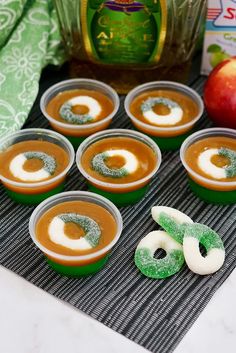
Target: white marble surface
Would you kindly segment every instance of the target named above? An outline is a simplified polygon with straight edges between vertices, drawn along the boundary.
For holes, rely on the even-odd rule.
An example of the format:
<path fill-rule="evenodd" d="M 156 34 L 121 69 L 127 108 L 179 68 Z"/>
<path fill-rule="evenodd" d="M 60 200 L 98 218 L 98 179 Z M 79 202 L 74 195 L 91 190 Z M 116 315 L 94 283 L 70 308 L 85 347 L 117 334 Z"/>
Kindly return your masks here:
<path fill-rule="evenodd" d="M 93 353 L 144 353 L 148 351 L 94 320 L 72 307 L 37 288 L 8 270 L 0 267 L 0 353 Z M 231 353 L 236 352 L 236 272 L 235 270 L 217 292 L 202 314 L 185 336 L 174 353 L 220 353 L 224 352 Z"/>

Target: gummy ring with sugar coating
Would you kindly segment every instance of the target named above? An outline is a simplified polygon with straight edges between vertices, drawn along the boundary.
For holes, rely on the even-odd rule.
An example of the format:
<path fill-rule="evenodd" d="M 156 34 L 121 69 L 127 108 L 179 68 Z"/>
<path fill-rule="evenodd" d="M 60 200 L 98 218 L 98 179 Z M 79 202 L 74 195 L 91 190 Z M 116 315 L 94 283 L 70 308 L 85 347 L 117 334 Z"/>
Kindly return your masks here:
<path fill-rule="evenodd" d="M 158 279 L 162 279 L 170 276 L 175 274 L 180 270 L 184 263 L 184 257 L 183 253 L 182 246 L 169 236 L 166 232 L 162 231 L 152 231 L 141 240 L 137 247 L 135 254 L 135 264 L 144 275 L 151 278 Z M 161 249 L 165 250 L 166 254 L 165 258 L 159 259 L 155 259 L 154 256 L 156 249 Z"/>
<path fill-rule="evenodd" d="M 179 104 L 178 103 L 167 98 L 161 97 L 156 97 L 152 98 L 150 97 L 142 103 L 141 108 L 144 118 L 150 123 L 156 125 L 175 125 L 181 121 L 183 117 L 183 111 Z M 165 106 L 170 110 L 169 114 L 161 115 L 154 112 L 153 107 L 158 104 L 161 104 Z"/>
<path fill-rule="evenodd" d="M 100 114 L 102 110 L 100 103 L 95 99 L 91 97 L 87 96 L 80 96 L 72 98 L 64 103 L 60 108 L 59 113 L 62 119 L 72 124 L 80 124 L 80 125 L 88 123 L 95 121 Z M 72 111 L 74 106 L 77 106 L 75 105 L 79 105 L 86 106 L 88 109 L 88 113 L 84 114 L 77 114 Z"/>
<path fill-rule="evenodd" d="M 200 154 L 197 161 L 199 168 L 206 174 L 216 179 L 221 179 L 235 177 L 236 175 L 236 152 L 230 149 L 226 148 L 219 148 L 221 149 L 214 148 L 210 148 L 200 153 Z M 222 167 L 216 166 L 212 161 L 212 157 L 216 155 L 218 155 L 224 157 L 228 159 L 230 164 L 226 166 Z"/>
<path fill-rule="evenodd" d="M 138 161 L 136 157 L 132 152 L 122 149 L 118 150 L 108 150 L 101 153 L 96 154 L 93 158 L 91 162 L 92 168 L 100 174 L 107 177 L 117 178 L 121 178 L 127 175 L 131 174 L 137 170 L 138 166 Z M 116 156 L 121 157 L 124 159 L 125 163 L 121 168 L 109 168 L 105 163 L 109 158 L 116 157 Z"/>
<path fill-rule="evenodd" d="M 186 226 L 193 223 L 192 219 L 188 216 L 180 211 L 170 207 L 162 206 L 154 206 L 151 211 L 153 219 L 174 239 L 178 242 L 182 244 L 183 244 L 183 240 L 185 232 Z"/>
<path fill-rule="evenodd" d="M 99 226 L 96 221 L 95 221 L 89 217 L 75 213 L 63 213 L 65 214 L 60 214 L 54 217 L 51 221 L 48 228 L 49 237 L 52 242 L 73 250 L 88 250 L 93 248 L 97 246 L 99 242 L 101 235 L 101 230 Z M 74 223 L 80 226 L 83 230 L 85 234 L 84 236 L 77 239 L 72 239 L 65 234 L 65 224 L 70 222 Z"/>
<path fill-rule="evenodd" d="M 21 153 L 15 156 L 11 161 L 9 165 L 9 169 L 13 176 L 23 181 L 27 182 L 40 181 L 48 178 L 55 173 L 56 167 L 57 166 L 55 158 L 43 152 L 29 151 L 30 152 Z M 43 163 L 43 167 L 36 171 L 28 171 L 24 169 L 25 162 L 30 159 L 40 159 Z"/>
<path fill-rule="evenodd" d="M 223 243 L 221 239 L 217 233 L 210 228 L 205 225 L 196 223 L 186 226 L 183 242 L 183 248 L 185 260 L 187 264 L 191 271 L 198 274 L 203 275 L 210 274 L 215 272 L 223 265 L 225 258 L 225 252 Z M 203 245 L 207 251 L 207 255 L 204 257 L 200 254 L 199 243 Z"/>

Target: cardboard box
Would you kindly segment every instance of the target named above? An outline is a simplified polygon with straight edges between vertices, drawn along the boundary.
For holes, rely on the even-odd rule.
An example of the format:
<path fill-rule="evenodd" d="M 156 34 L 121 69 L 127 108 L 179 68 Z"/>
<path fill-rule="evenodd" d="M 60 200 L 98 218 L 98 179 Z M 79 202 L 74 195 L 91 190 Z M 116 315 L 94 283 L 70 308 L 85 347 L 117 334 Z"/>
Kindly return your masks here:
<path fill-rule="evenodd" d="M 206 23 L 206 28 L 204 42 L 202 63 L 201 72 L 204 75 L 208 75 L 214 67 L 222 61 L 232 56 L 236 56 L 236 0 L 208 0 L 208 7 Z"/>

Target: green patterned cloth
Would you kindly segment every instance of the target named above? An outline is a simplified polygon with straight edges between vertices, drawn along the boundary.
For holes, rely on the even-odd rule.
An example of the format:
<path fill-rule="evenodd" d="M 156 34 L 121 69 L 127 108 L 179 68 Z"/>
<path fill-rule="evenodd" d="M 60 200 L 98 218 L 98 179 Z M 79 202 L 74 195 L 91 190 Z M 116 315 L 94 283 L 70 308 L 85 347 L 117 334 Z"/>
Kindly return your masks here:
<path fill-rule="evenodd" d="M 25 121 L 33 104 L 38 92 L 39 80 L 42 68 L 49 64 L 60 65 L 64 59 L 63 51 L 60 44 L 60 37 L 55 9 L 53 8 L 51 0 L 0 0 L 0 137 L 20 129 Z"/>

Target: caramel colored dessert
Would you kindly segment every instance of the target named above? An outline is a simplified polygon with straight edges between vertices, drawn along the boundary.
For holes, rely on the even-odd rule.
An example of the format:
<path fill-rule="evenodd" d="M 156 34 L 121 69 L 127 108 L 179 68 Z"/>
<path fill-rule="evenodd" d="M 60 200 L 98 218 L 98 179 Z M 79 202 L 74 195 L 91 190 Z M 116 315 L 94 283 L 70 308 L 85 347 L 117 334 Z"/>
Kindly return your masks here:
<path fill-rule="evenodd" d="M 185 160 L 188 166 L 195 172 L 205 178 L 216 181 L 225 182 L 236 182 L 236 176 L 221 178 L 220 180 L 216 178 L 212 177 L 208 174 L 204 173 L 204 171 L 199 166 L 198 159 L 201 153 L 210 149 L 218 149 L 216 150 L 224 149 L 228 149 L 236 152 L 236 140 L 231 138 L 217 136 L 219 137 L 211 137 L 200 140 L 194 143 L 186 150 L 185 155 Z M 225 168 L 230 165 L 230 160 L 223 155 L 216 154 L 211 157 L 211 163 L 215 166 L 221 168 Z M 200 185 L 207 187 L 209 186 L 207 182 L 205 184 L 202 180 Z M 195 181 L 198 182 L 198 180 Z"/>
<path fill-rule="evenodd" d="M 58 254 L 73 256 L 84 255 L 96 252 L 106 247 L 115 237 L 117 229 L 117 225 L 114 218 L 105 208 L 93 203 L 82 201 L 69 201 L 57 205 L 45 212 L 36 224 L 36 238 L 44 247 Z M 101 231 L 100 239 L 98 245 L 88 250 L 74 250 L 64 246 L 57 244 L 50 239 L 49 230 L 49 225 L 53 218 L 61 214 L 65 214 L 67 213 L 75 213 L 80 215 L 89 217 L 97 223 Z M 85 235 L 84 230 L 77 224 L 69 222 L 64 225 L 64 231 L 67 237 L 71 239 L 79 239 Z"/>
<path fill-rule="evenodd" d="M 71 124 L 64 120 L 61 116 L 59 112 L 62 105 L 69 100 L 75 97 L 82 96 L 87 96 L 92 98 L 98 101 L 101 106 L 101 113 L 97 117 L 95 122 L 99 121 L 106 118 L 108 116 L 113 112 L 114 108 L 113 102 L 104 94 L 98 91 L 89 90 L 83 89 L 76 89 L 74 90 L 62 91 L 53 98 L 47 105 L 46 110 L 49 116 L 58 121 L 62 123 Z M 72 108 L 73 114 L 88 114 L 88 107 L 85 105 L 76 105 Z M 90 125 L 90 122 L 86 123 Z"/>
<path fill-rule="evenodd" d="M 157 156 L 149 146 L 142 142 L 132 138 L 126 137 L 112 137 L 103 139 L 92 144 L 86 149 L 82 156 L 81 161 L 82 165 L 84 169 L 89 175 L 98 180 L 107 183 L 118 184 L 122 184 L 131 183 L 139 180 L 146 177 L 153 171 L 156 166 L 157 162 Z M 122 151 L 126 151 L 131 154 L 132 154 L 136 161 L 137 166 L 133 171 L 122 176 L 118 177 L 105 176 L 94 170 L 92 163 L 93 158 L 97 155 L 103 153 L 116 151 L 117 150 Z M 123 167 L 127 161 L 129 164 L 129 157 L 126 161 L 121 155 L 115 155 L 117 156 L 112 156 L 106 159 L 104 163 L 107 167 L 114 171 Z"/>
<path fill-rule="evenodd" d="M 148 124 L 152 126 L 145 118 L 142 111 L 141 107 L 144 102 L 150 98 L 160 97 L 165 98 L 172 100 L 178 104 L 182 108 L 183 112 L 183 116 L 181 120 L 174 125 L 170 126 L 171 125 L 160 125 L 161 128 L 165 127 L 167 128 L 175 126 L 180 126 L 188 123 L 194 119 L 199 113 L 199 109 L 196 103 L 191 98 L 186 95 L 176 91 L 170 90 L 154 90 L 152 91 L 148 91 L 139 95 L 131 102 L 130 107 L 130 111 L 134 117 L 138 119 L 142 122 Z M 163 104 L 156 104 L 153 108 L 153 110 L 156 114 L 164 116 L 170 114 L 170 109 Z M 158 127 L 158 125 L 154 124 L 152 125 Z"/>
<path fill-rule="evenodd" d="M 56 167 L 54 172 L 45 179 L 43 181 L 53 178 L 61 173 L 68 165 L 69 161 L 69 157 L 65 150 L 59 146 L 55 144 L 45 141 L 33 141 L 26 141 L 17 143 L 7 148 L 4 152 L 0 152 L 0 174 L 9 179 L 18 182 L 25 182 L 22 180 L 17 178 L 11 173 L 10 168 L 10 163 L 17 155 L 22 154 L 29 152 L 37 152 L 44 153 L 54 158 Z M 42 168 L 43 168 L 43 161 L 37 158 L 31 158 L 26 160 L 23 166 L 23 169 L 28 172 L 35 172 Z M 34 181 L 27 181 L 27 183 L 30 182 L 34 183 Z"/>

